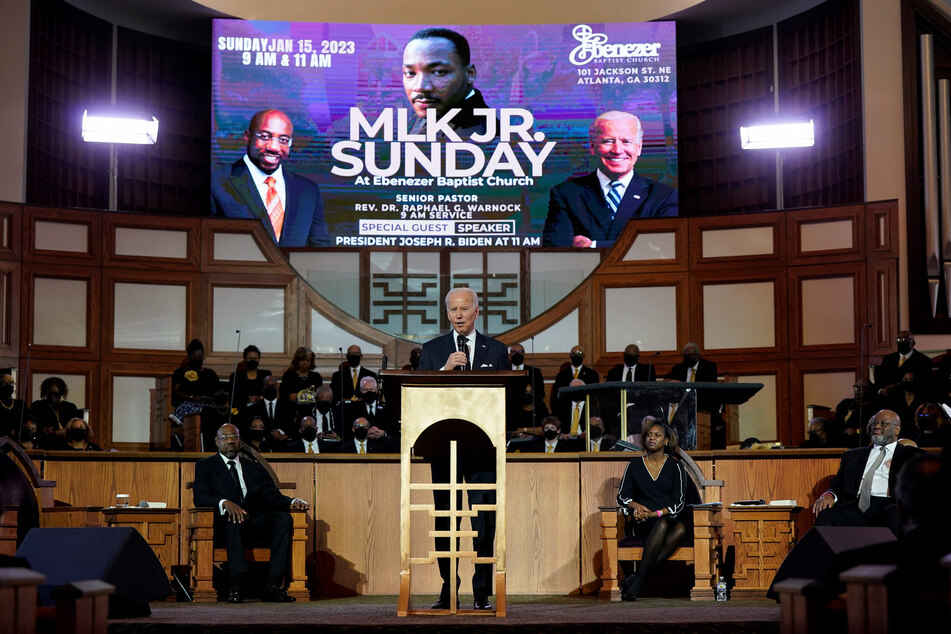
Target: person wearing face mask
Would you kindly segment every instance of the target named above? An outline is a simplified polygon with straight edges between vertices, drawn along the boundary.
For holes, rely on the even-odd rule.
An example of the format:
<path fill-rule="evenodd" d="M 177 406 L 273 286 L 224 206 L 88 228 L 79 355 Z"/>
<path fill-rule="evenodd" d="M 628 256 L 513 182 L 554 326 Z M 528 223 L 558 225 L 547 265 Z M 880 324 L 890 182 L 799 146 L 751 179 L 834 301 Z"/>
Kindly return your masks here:
<path fill-rule="evenodd" d="M 398 435 L 396 429 L 391 429 L 391 423 L 388 416 L 389 412 L 385 406 L 379 402 L 378 384 L 375 378 L 369 376 L 362 379 L 359 384 L 357 393 L 359 400 L 344 403 L 344 418 L 349 424 L 345 424 L 345 428 L 349 428 L 357 418 L 362 418 L 367 420 L 369 424 L 368 433 L 370 438 L 382 448 L 395 451 L 398 446 Z"/>
<path fill-rule="evenodd" d="M 536 399 L 533 393 L 531 384 L 526 382 L 522 399 L 517 405 L 513 413 L 508 417 L 506 429 L 510 434 L 512 438 L 529 438 L 531 433 L 535 432 L 542 422 L 550 413 L 542 399 Z"/>
<path fill-rule="evenodd" d="M 328 385 L 324 385 L 317 388 L 315 404 L 312 415 L 316 422 L 316 427 L 320 438 L 325 441 L 325 444 L 334 443 L 339 443 L 341 439 L 337 431 L 338 427 L 337 417 L 338 409 L 334 407 L 333 402 L 334 395 L 332 390 Z"/>
<path fill-rule="evenodd" d="M 896 392 L 902 392 L 901 379 L 910 371 L 921 383 L 921 390 L 930 390 L 933 364 L 931 358 L 915 349 L 915 338 L 913 333 L 903 330 L 898 333 L 897 340 L 897 351 L 884 356 L 880 364 L 876 367 L 874 377 L 874 386 L 879 396 L 889 398 Z"/>
<path fill-rule="evenodd" d="M 342 401 L 354 401 L 359 400 L 359 385 L 363 378 L 370 377 L 377 379 L 377 374 L 362 365 L 362 351 L 359 345 L 351 345 L 347 350 L 345 362 L 341 364 L 340 369 L 332 374 L 331 384 L 335 406 Z"/>
<path fill-rule="evenodd" d="M 301 418 L 298 431 L 298 438 L 287 441 L 282 450 L 291 453 L 298 453 L 315 454 L 328 453 L 328 448 L 324 445 L 322 435 L 318 429 L 316 419 L 311 416 L 305 416 Z"/>
<path fill-rule="evenodd" d="M 544 400 L 544 380 L 541 371 L 536 367 L 526 363 L 525 350 L 521 344 L 516 343 L 509 346 L 509 360 L 511 364 L 510 369 L 514 371 L 523 371 L 527 372 L 527 380 L 531 385 L 531 392 L 536 407 L 543 404 Z"/>
<path fill-rule="evenodd" d="M 403 366 L 401 370 L 417 370 L 419 367 L 422 351 L 422 347 L 414 347 L 410 352 L 409 359 L 409 363 Z"/>
<path fill-rule="evenodd" d="M 917 433 L 916 437 L 912 438 L 919 447 L 946 447 L 951 441 L 951 420 L 946 410 L 938 404 L 933 402 L 926 402 L 919 406 L 916 411 L 915 418 Z"/>
<path fill-rule="evenodd" d="M 229 380 L 229 385 L 233 386 L 234 397 L 232 403 L 238 410 L 239 416 L 243 416 L 248 406 L 261 398 L 261 393 L 264 378 L 272 374 L 270 370 L 259 368 L 261 353 L 255 345 L 248 345 L 243 352 L 242 362 L 238 364 L 236 371 L 231 373 Z"/>
<path fill-rule="evenodd" d="M 174 371 L 172 375 L 172 403 L 175 409 L 169 417 L 175 424 L 182 425 L 185 417 L 191 415 L 200 413 L 202 408 L 211 404 L 213 395 L 219 388 L 219 378 L 213 369 L 204 367 L 204 348 L 202 342 L 197 339 L 192 339 L 187 346 L 187 358 L 183 365 Z"/>
<path fill-rule="evenodd" d="M 559 418 L 562 424 L 561 428 L 565 434 L 573 439 L 584 433 L 588 417 L 600 417 L 600 409 L 597 399 L 593 397 L 587 400 L 583 393 L 573 393 L 565 396 L 560 400 L 561 406 L 553 415 Z M 586 385 L 581 379 L 573 379 L 567 387 L 576 387 Z"/>
<path fill-rule="evenodd" d="M 918 433 L 915 413 L 923 403 L 934 401 L 934 397 L 930 390 L 912 372 L 906 372 L 902 377 L 896 389 L 889 390 L 888 395 L 885 399 L 885 407 L 897 413 L 902 421 L 902 438 L 914 438 Z"/>
<path fill-rule="evenodd" d="M 243 435 L 244 440 L 244 444 L 251 447 L 259 453 L 268 453 L 272 452 L 272 446 L 270 436 L 263 418 L 259 416 L 252 416 Z"/>
<path fill-rule="evenodd" d="M 568 363 L 562 365 L 561 369 L 555 378 L 550 397 L 550 409 L 553 414 L 558 415 L 559 411 L 569 405 L 569 399 L 563 398 L 559 395 L 560 388 L 568 386 L 573 379 L 579 379 L 586 384 L 592 384 L 600 382 L 600 377 L 595 369 L 582 365 L 585 357 L 583 348 L 579 345 L 575 345 L 570 351 Z"/>
<path fill-rule="evenodd" d="M 893 497 L 898 473 L 904 464 L 924 452 L 916 447 L 905 445 L 898 442 L 901 429 L 901 420 L 895 412 L 885 409 L 872 416 L 867 429 L 873 444 L 847 451 L 842 457 L 837 473 L 833 478 L 829 489 L 822 493 L 813 506 L 817 526 L 884 526 L 890 528 L 895 535 L 899 535 L 899 524 L 898 511 Z"/>
<path fill-rule="evenodd" d="M 292 403 L 279 398 L 277 380 L 274 375 L 268 375 L 262 380 L 261 399 L 255 402 L 247 409 L 246 414 L 248 418 L 259 417 L 263 420 L 271 436 L 270 440 L 273 446 L 279 447 L 289 439 L 297 439 L 298 427 L 295 421 L 295 414 L 296 408 Z"/>
<path fill-rule="evenodd" d="M 23 400 L 14 398 L 16 384 L 10 369 L 0 370 L 0 437 L 7 436 L 18 441 L 21 422 L 25 425 L 32 417 Z"/>
<path fill-rule="evenodd" d="M 76 417 L 69 420 L 66 425 L 65 432 L 65 440 L 63 444 L 60 448 L 64 450 L 73 451 L 102 451 L 100 447 L 88 439 L 90 434 L 88 425 L 84 419 Z"/>
<path fill-rule="evenodd" d="M 562 433 L 562 422 L 555 416 L 549 416 L 542 420 L 542 437 L 537 439 L 533 447 L 533 451 L 537 453 L 558 453 L 573 452 L 578 450 L 578 443 L 568 438 L 568 436 Z"/>
<path fill-rule="evenodd" d="M 350 454 L 387 453 L 389 450 L 383 443 L 370 437 L 371 424 L 366 418 L 358 417 L 352 423 L 350 430 L 349 439 L 342 446 L 341 453 Z"/>
<path fill-rule="evenodd" d="M 37 436 L 33 443 L 37 448 L 50 449 L 57 448 L 63 443 L 65 436 L 65 426 L 68 421 L 79 416 L 79 411 L 76 405 L 66 400 L 68 393 L 68 388 L 62 378 L 54 376 L 43 380 L 40 387 L 41 399 L 32 403 L 30 410 L 37 427 Z"/>
<path fill-rule="evenodd" d="M 618 439 L 613 435 L 605 433 L 604 421 L 599 417 L 591 417 L 589 423 L 590 435 L 586 440 L 586 451 L 595 452 L 611 451 L 616 443 Z"/>
<path fill-rule="evenodd" d="M 832 441 L 832 421 L 821 417 L 814 417 L 809 422 L 807 430 L 807 439 L 798 446 L 801 448 L 831 448 L 835 446 Z"/>
<path fill-rule="evenodd" d="M 609 370 L 606 376 L 606 382 L 652 382 L 656 380 L 656 372 L 653 363 L 640 363 L 640 349 L 638 345 L 632 343 L 627 345 L 623 352 L 622 363 L 616 365 Z M 604 411 L 609 431 L 616 434 L 620 434 L 620 391 L 611 395 L 610 399 L 605 401 Z M 633 391 L 628 391 L 627 402 L 628 413 L 627 417 L 629 428 L 634 420 L 638 420 L 649 414 L 654 408 L 639 407 Z"/>
<path fill-rule="evenodd" d="M 667 379 L 684 382 L 717 382 L 718 376 L 716 363 L 701 357 L 698 345 L 689 341 L 682 350 L 682 362 L 674 366 L 666 376 Z M 711 413 L 711 444 L 713 449 L 724 448 L 726 443 L 726 433 L 725 424 L 719 413 L 720 404 L 714 395 L 699 389 L 697 397 L 697 410 Z"/>

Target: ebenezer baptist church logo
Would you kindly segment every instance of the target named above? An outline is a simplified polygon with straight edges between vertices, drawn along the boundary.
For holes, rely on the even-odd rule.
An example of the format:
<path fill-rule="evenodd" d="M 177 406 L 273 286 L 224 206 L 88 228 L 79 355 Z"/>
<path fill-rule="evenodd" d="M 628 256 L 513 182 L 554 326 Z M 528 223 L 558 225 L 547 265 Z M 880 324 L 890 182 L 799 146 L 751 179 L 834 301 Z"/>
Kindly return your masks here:
<path fill-rule="evenodd" d="M 609 44 L 607 35 L 603 33 L 595 33 L 590 26 L 582 24 L 576 26 L 572 31 L 573 37 L 581 43 L 572 50 L 569 56 L 571 63 L 577 66 L 583 66 L 594 60 L 603 58 L 618 59 L 625 59 L 633 61 L 658 61 L 659 50 L 661 46 L 660 42 L 646 43 L 625 43 Z"/>

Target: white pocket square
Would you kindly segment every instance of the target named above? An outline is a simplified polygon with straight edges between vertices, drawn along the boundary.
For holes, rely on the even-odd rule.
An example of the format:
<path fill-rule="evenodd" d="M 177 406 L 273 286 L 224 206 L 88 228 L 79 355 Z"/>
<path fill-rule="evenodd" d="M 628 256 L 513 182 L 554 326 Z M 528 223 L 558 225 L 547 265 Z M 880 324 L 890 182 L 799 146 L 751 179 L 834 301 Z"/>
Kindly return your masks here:
<path fill-rule="evenodd" d="M 486 368 L 492 368 L 493 366 L 492 364 L 488 364 L 484 363 L 479 367 Z"/>

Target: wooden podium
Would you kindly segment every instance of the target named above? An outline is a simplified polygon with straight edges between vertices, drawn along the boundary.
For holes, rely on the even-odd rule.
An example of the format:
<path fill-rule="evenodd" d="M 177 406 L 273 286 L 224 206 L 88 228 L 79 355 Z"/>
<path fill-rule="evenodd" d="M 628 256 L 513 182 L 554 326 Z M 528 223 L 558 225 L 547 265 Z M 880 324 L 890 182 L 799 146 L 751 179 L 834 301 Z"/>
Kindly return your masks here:
<path fill-rule="evenodd" d="M 506 480 L 505 433 L 507 392 L 521 386 L 526 373 L 511 371 L 487 372 L 474 371 L 416 372 L 382 370 L 381 374 L 390 408 L 398 402 L 401 416 L 400 569 L 400 591 L 398 603 L 398 617 L 413 614 L 476 614 L 505 616 L 505 502 Z M 459 558 L 470 558 L 474 564 L 495 564 L 495 611 L 459 610 L 456 584 L 451 584 L 450 610 L 416 609 L 411 608 L 411 565 L 434 564 L 439 557 L 449 558 L 451 579 L 455 577 Z M 475 550 L 457 550 L 457 537 L 475 537 L 474 531 L 457 530 L 457 518 L 471 517 L 480 511 L 495 511 L 496 533 L 494 557 L 477 557 Z M 449 531 L 430 531 L 430 537 L 449 537 L 449 551 L 431 550 L 426 557 L 411 557 L 412 516 L 414 512 L 425 512 L 430 517 L 448 517 L 450 524 Z M 480 443 L 494 454 L 496 483 L 468 483 L 456 481 L 459 453 L 464 454 Z M 411 463 L 414 455 L 427 457 L 449 454 L 449 482 L 423 483 L 412 482 Z M 456 493 L 471 490 L 490 490 L 496 492 L 496 503 L 466 510 L 457 508 Z M 411 491 L 449 491 L 450 510 L 437 510 L 434 503 L 411 503 Z"/>

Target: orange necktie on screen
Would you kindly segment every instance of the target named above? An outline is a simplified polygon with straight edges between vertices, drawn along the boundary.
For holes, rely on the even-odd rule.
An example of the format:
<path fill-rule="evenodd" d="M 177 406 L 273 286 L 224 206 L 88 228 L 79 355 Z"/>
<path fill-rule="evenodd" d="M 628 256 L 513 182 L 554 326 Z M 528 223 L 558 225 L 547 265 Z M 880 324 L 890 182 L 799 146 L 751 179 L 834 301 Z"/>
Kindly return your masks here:
<path fill-rule="evenodd" d="M 276 186 L 276 178 L 269 176 L 264 180 L 268 187 L 266 195 L 266 203 L 267 213 L 273 227 L 276 238 L 279 242 L 281 236 L 284 219 L 284 212 Z"/>

